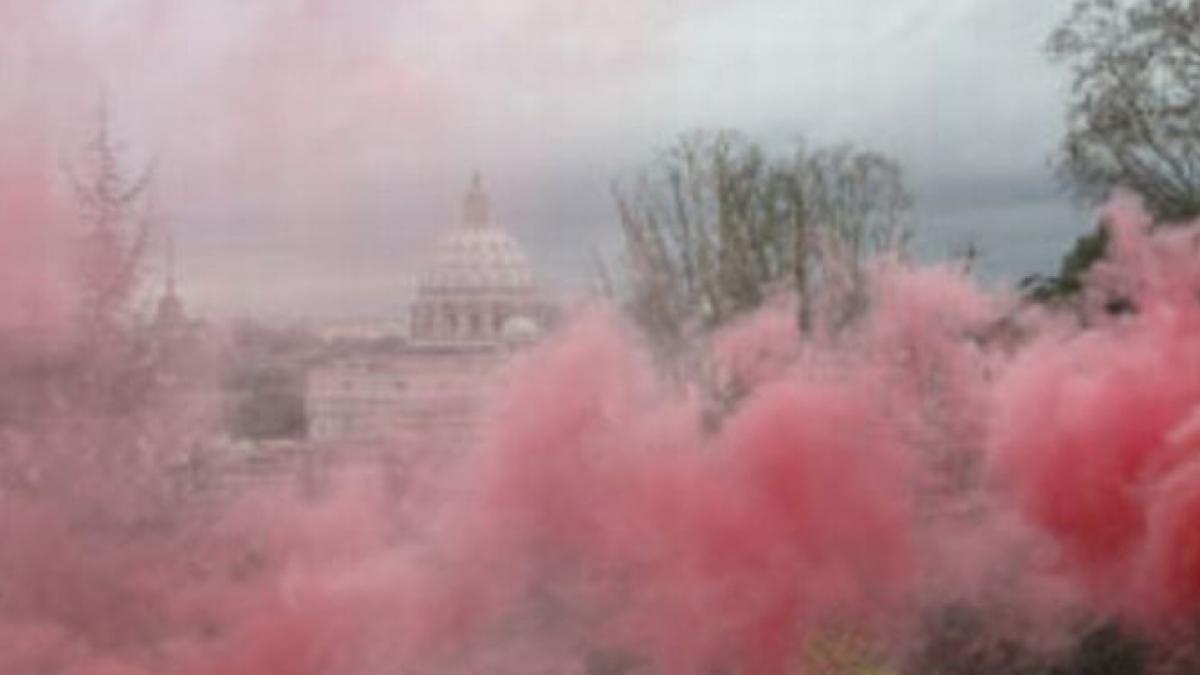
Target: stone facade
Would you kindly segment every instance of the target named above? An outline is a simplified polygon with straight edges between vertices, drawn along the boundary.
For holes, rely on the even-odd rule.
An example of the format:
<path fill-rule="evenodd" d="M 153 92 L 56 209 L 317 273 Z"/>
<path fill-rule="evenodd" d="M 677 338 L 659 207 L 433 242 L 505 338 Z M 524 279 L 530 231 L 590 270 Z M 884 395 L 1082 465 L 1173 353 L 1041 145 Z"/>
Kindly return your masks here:
<path fill-rule="evenodd" d="M 522 247 L 508 231 L 492 221 L 489 202 L 477 175 L 464 201 L 462 222 L 446 235 L 438 247 L 431 266 L 421 275 L 410 311 L 408 339 L 384 346 L 351 350 L 310 371 L 305 397 L 311 440 L 328 443 L 358 443 L 405 439 L 454 443 L 468 434 L 501 366 L 517 348 L 536 338 L 550 318 L 550 308 L 537 288 L 529 261 Z"/>

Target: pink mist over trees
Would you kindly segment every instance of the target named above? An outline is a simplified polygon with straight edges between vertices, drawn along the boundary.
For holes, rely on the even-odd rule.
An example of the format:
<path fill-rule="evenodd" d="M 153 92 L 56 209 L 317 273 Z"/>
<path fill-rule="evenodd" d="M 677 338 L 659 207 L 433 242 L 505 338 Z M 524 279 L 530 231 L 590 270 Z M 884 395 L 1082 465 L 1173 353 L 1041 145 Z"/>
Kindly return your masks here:
<path fill-rule="evenodd" d="M 1085 322 L 978 288 L 955 267 L 914 267 L 893 255 L 906 196 L 896 164 L 870 152 L 826 151 L 771 163 L 753 146 L 729 137 L 683 145 L 665 175 L 670 192 L 641 194 L 623 204 L 625 233 L 635 243 L 633 317 L 609 307 L 590 308 L 512 364 L 474 444 L 436 470 L 416 466 L 399 489 L 379 467 L 354 467 L 332 477 L 326 492 L 264 485 L 214 499 L 195 486 L 212 413 L 196 394 L 212 386 L 206 343 L 163 350 L 137 306 L 151 223 L 140 206 L 146 187 L 101 124 L 67 190 L 42 139 L 0 140 L 7 153 L 0 165 L 0 338 L 0 673 L 68 675 L 382 675 L 392 673 L 756 673 L 825 672 L 988 673 L 1196 672 L 1200 594 L 1200 268 L 1196 261 L 1200 222 L 1162 229 L 1131 200 L 1113 201 L 1104 218 L 1112 245 L 1102 263 L 1081 277 Z M 379 30 L 342 58 L 290 44 L 248 45 L 249 67 L 202 111 L 229 105 L 240 112 L 226 119 L 251 138 L 250 167 L 272 167 L 311 91 L 286 75 L 299 62 L 322 82 L 378 93 L 377 107 L 313 110 L 304 123 L 322 129 L 430 105 L 379 57 Z M 311 3 L 257 6 L 252 34 L 356 25 L 363 17 Z M 8 25 L 45 31 L 51 9 L 21 2 L 0 6 Z M 169 36 L 185 15 L 163 8 L 148 15 Z M 149 34 L 138 20 L 107 38 L 122 45 Z M 1132 647 L 1108 660 L 1095 641 Z M 266 381 L 290 411 L 289 386 Z M 117 60 L 144 58 L 126 47 L 112 52 Z"/>
<path fill-rule="evenodd" d="M 1197 132 L 1197 99 L 1200 94 L 1200 56 L 1194 37 L 1200 25 L 1200 3 L 1195 0 L 1076 0 L 1069 15 L 1054 29 L 1045 46 L 1049 57 L 1069 70 L 1070 82 L 1066 113 L 1067 128 L 1054 159 L 1060 179 L 1078 195 L 1093 204 L 1107 200 L 1115 190 L 1134 190 L 1145 200 L 1148 209 L 1160 223 L 1186 222 L 1200 215 L 1200 136 Z M 1080 291 L 1082 277 L 1092 263 L 1103 256 L 1108 241 L 1105 229 L 1101 227 L 1081 238 L 1063 259 L 1058 275 L 1028 277 L 1023 283 L 1032 297 L 1041 301 L 1068 302 Z"/>
<path fill-rule="evenodd" d="M 986 673 L 1070 667 L 1072 644 L 1096 622 L 1114 619 L 1147 640 L 1155 663 L 1180 659 L 1178 631 L 1200 612 L 1200 575 L 1193 539 L 1200 484 L 1196 483 L 1197 335 L 1200 325 L 1192 225 L 1152 234 L 1137 207 L 1118 203 L 1110 211 L 1117 253 L 1092 274 L 1093 288 L 1123 288 L 1137 309 L 1084 328 L 983 293 L 952 268 L 906 268 L 883 260 L 869 272 L 872 304 L 835 342 L 803 338 L 791 302 L 781 301 L 712 336 L 709 373 L 664 376 L 632 327 L 610 309 L 593 309 L 514 363 L 477 444 L 439 474 L 421 502 L 407 502 L 372 471 L 345 474 L 324 497 L 264 489 L 197 510 L 183 493 L 168 509 L 149 488 L 170 474 L 171 461 L 131 433 L 165 416 L 171 398 L 127 418 L 64 404 L 45 414 L 47 426 L 5 425 L 1 441 L 8 479 L 18 469 L 51 482 L 5 483 L 0 531 L 8 542 L 1 555 L 0 652 L 8 672 L 224 673 L 555 672 L 820 672 L 836 663 L 906 672 L 973 662 Z M 708 386 L 737 377 L 741 393 L 714 413 L 706 404 Z"/>

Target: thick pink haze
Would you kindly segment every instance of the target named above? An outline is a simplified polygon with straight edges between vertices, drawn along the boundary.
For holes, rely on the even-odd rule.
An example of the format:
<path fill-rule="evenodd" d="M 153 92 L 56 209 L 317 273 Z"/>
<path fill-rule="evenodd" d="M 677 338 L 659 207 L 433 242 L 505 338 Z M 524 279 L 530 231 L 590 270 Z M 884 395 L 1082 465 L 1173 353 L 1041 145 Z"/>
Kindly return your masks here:
<path fill-rule="evenodd" d="M 854 326 L 800 336 L 786 297 L 696 345 L 687 368 L 664 375 L 617 313 L 598 307 L 515 360 L 474 444 L 423 478 L 431 484 L 419 496 L 388 488 L 388 477 L 369 467 L 341 475 L 324 497 L 279 487 L 256 489 L 201 508 L 175 492 L 167 472 L 186 443 L 177 426 L 184 404 L 167 397 L 118 413 L 104 399 L 49 403 L 0 429 L 4 476 L 0 515 L 0 549 L 0 671 L 167 675 L 562 671 L 593 658 L 625 658 L 668 674 L 728 668 L 747 673 L 784 673 L 815 658 L 808 647 L 831 633 L 847 632 L 877 645 L 876 659 L 902 661 L 925 610 L 1004 596 L 1022 625 L 1071 632 L 1071 613 L 1125 619 L 1149 634 L 1200 612 L 1200 317 L 1194 224 L 1154 232 L 1136 204 L 1125 198 L 1106 211 L 1114 252 L 1089 278 L 1085 327 L 1018 310 L 1012 299 L 984 294 L 953 268 L 913 268 L 882 260 L 873 272 L 873 304 Z M 68 255 L 76 235 L 47 145 L 38 137 L 9 144 L 0 180 L 7 207 L 0 225 L 0 318 L 6 326 L 68 325 L 72 281 Z M 117 354 L 81 354 L 90 378 L 104 378 Z M 323 16 L 319 5 L 273 17 L 281 25 Z M 1117 316 L 1096 310 L 1117 294 L 1137 310 Z M 20 400 L 31 380 L 5 380 L 5 400 Z M 268 66 L 303 57 L 284 49 Z M 291 96 L 287 84 L 264 97 Z"/>
<path fill-rule="evenodd" d="M 1094 273 L 1093 293 L 1120 293 L 1138 308 L 1136 315 L 1103 317 L 1097 328 L 1065 335 L 1053 333 L 1037 338 L 1016 357 L 995 386 L 995 410 L 990 421 L 992 449 L 999 469 L 1011 482 L 1018 505 L 1060 542 L 1066 562 L 1079 572 L 1105 602 L 1143 616 L 1192 615 L 1197 609 L 1200 562 L 1196 549 L 1197 457 L 1196 415 L 1200 409 L 1200 307 L 1196 302 L 1196 224 L 1149 236 L 1147 219 L 1129 201 L 1118 201 L 1107 213 L 1115 242 L 1115 255 Z"/>
<path fill-rule="evenodd" d="M 6 77 L 0 79 L 0 131 L 7 138 L 43 134 L 50 150 L 52 178 L 94 131 L 95 110 L 107 98 L 115 137 L 126 143 L 127 165 L 153 164 L 155 222 L 170 223 L 179 244 L 179 271 L 194 305 L 221 315 L 270 309 L 287 313 L 345 313 L 344 297 L 366 297 L 368 304 L 393 310 L 407 277 L 394 271 L 418 264 L 413 248 L 456 220 L 456 205 L 471 170 L 482 169 L 495 189 L 500 217 L 508 204 L 538 204 L 546 182 L 556 181 L 567 143 L 582 143 L 579 126 L 605 128 L 578 91 L 614 91 L 670 58 L 660 39 L 689 8 L 628 1 L 601 3 L 549 0 L 447 3 L 430 0 L 164 2 L 160 0 L 6 0 L 0 12 L 7 39 L 1 47 Z M 365 272 L 344 286 L 339 283 L 347 266 Z M 287 269 L 264 280 L 263 266 Z M 231 237 L 241 244 L 231 251 L 221 248 Z M 14 101 L 24 110 L 8 115 Z"/>
<path fill-rule="evenodd" d="M 55 322 L 62 316 L 66 299 L 58 283 L 61 278 L 51 270 L 59 253 L 62 242 L 56 240 L 52 233 L 41 231 L 38 225 L 52 208 L 53 202 L 45 193 L 45 181 L 35 178 L 30 181 L 28 173 L 22 173 L 17 179 L 7 180 L 0 174 L 0 203 L 4 204 L 5 212 L 0 221 L 0 305 L 0 325 L 11 327 L 16 324 Z"/>
<path fill-rule="evenodd" d="M 69 274 L 70 229 L 65 224 L 74 214 L 66 209 L 54 178 L 50 153 L 45 140 L 36 136 L 19 136 L 0 141 L 0 154 L 5 158 L 0 165 L 0 299 L 0 328 L 24 327 L 50 330 L 60 327 L 70 313 Z M 6 110 L 0 106 L 0 116 Z"/>
<path fill-rule="evenodd" d="M 69 330 L 76 293 L 70 264 L 79 232 L 60 170 L 103 83 L 118 107 L 127 90 L 164 171 L 160 209 L 248 219 L 263 199 L 283 222 L 337 223 L 354 215 L 354 171 L 374 172 L 363 148 L 402 143 L 418 158 L 439 150 L 447 125 L 461 115 L 462 85 L 406 65 L 390 32 L 407 4 L 306 2 L 118 4 L 81 24 L 43 2 L 0 3 L 0 21 L 23 36 L 0 47 L 15 76 L 0 85 L 0 333 L 36 337 L 0 350 L 0 672 L 81 675 L 379 675 L 401 672 L 585 672 L 588 660 L 624 659 L 662 673 L 783 673 L 815 664 L 811 646 L 834 634 L 863 639 L 877 661 L 903 665 L 926 613 L 951 604 L 983 605 L 1003 597 L 1017 640 L 1114 617 L 1153 637 L 1200 614 L 1200 282 L 1195 223 L 1155 232 L 1134 202 L 1119 199 L 1106 211 L 1115 251 L 1088 279 L 1087 326 L 1021 309 L 1014 300 L 982 292 L 952 268 L 913 268 L 882 260 L 873 272 L 873 303 L 856 324 L 800 336 L 787 297 L 693 346 L 686 368 L 662 369 L 615 310 L 597 307 L 515 360 L 473 444 L 423 474 L 420 494 L 394 488 L 384 471 L 370 466 L 338 474 L 324 495 L 270 485 L 205 502 L 179 487 L 175 473 L 193 445 L 184 396 L 120 402 L 98 383 L 125 381 L 120 349 L 102 351 Z M 627 32 L 632 48 L 608 47 L 551 66 L 520 60 L 523 71 L 568 78 L 641 65 L 655 53 L 649 37 L 671 17 L 638 3 L 545 5 L 531 0 L 498 13 L 502 46 L 579 26 L 577 19 Z M 41 390 L 50 363 L 82 373 L 55 393 Z M 30 326 L 75 338 L 61 363 Z M 1116 294 L 1136 311 L 1112 316 L 1099 309 Z M 434 8 L 419 16 L 456 20 L 455 10 Z"/>
<path fill-rule="evenodd" d="M 344 195 L 381 170 L 401 171 L 396 180 L 412 180 L 412 170 L 447 172 L 446 159 L 455 162 L 457 179 L 491 151 L 470 128 L 488 123 L 488 108 L 506 108 L 512 104 L 501 95 L 506 77 L 562 89 L 634 74 L 650 65 L 660 36 L 681 11 L 639 3 L 530 0 L 506 3 L 461 3 L 451 6 L 419 0 L 367 0 L 349 5 L 331 0 L 183 3 L 142 0 L 51 5 L 35 0 L 8 0 L 0 12 L 11 39 L 3 49 L 30 60 L 27 88 L 0 92 L 0 102 L 24 99 L 30 86 L 47 94 L 33 111 L 68 110 L 66 118 L 50 120 L 52 140 L 63 152 L 89 124 L 87 114 L 105 91 L 135 149 L 158 160 L 168 212 L 190 210 L 208 199 L 271 205 L 270 215 L 306 225 L 302 216 L 316 210 L 329 228 L 359 208 Z M 45 118 L 14 120 L 14 126 L 45 127 Z M 536 144 L 525 144 L 522 153 L 550 152 Z"/>
<path fill-rule="evenodd" d="M 693 672 L 711 663 L 739 663 L 755 672 L 776 672 L 794 657 L 795 641 L 810 619 L 833 612 L 870 620 L 898 601 L 911 581 L 908 498 L 909 466 L 881 414 L 877 423 L 861 423 L 863 411 L 874 408 L 867 377 L 838 382 L 790 377 L 760 388 L 715 433 L 702 430 L 696 405 L 655 383 L 645 363 L 610 316 L 589 317 L 515 369 L 511 399 L 502 404 L 478 457 L 480 467 L 463 522 L 461 559 L 491 565 L 500 575 L 471 577 L 474 583 L 517 585 L 499 596 L 507 601 L 553 578 L 567 579 L 565 604 L 579 612 L 601 641 L 650 656 L 660 672 Z M 471 615 L 481 620 L 503 608 L 482 608 Z"/>

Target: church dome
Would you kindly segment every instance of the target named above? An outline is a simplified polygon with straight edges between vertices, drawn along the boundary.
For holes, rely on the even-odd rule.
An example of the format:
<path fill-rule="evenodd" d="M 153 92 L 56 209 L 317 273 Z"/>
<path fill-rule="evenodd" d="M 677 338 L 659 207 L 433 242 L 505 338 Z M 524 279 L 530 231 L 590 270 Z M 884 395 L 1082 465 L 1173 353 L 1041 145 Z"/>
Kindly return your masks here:
<path fill-rule="evenodd" d="M 431 343 L 493 342 L 502 340 L 502 328 L 509 318 L 518 315 L 540 317 L 542 310 L 531 264 L 521 244 L 505 229 L 491 221 L 489 200 L 483 190 L 481 179 L 476 175 L 464 201 L 462 224 L 446 234 L 432 256 L 431 265 L 418 280 L 416 297 L 411 308 L 411 336 L 417 341 Z"/>
<path fill-rule="evenodd" d="M 447 294 L 489 292 L 523 292 L 533 289 L 533 274 L 529 260 L 520 244 L 505 229 L 491 222 L 489 201 L 483 190 L 481 178 L 476 174 L 463 204 L 463 225 L 453 230 L 441 242 L 433 258 L 433 264 L 420 281 L 419 293 Z"/>
<path fill-rule="evenodd" d="M 493 226 L 485 228 L 468 228 L 455 231 L 442 241 L 433 259 L 433 264 L 421 280 L 421 291 L 441 294 L 462 292 L 525 291 L 533 287 L 533 274 L 528 258 L 519 243 L 503 229 Z"/>

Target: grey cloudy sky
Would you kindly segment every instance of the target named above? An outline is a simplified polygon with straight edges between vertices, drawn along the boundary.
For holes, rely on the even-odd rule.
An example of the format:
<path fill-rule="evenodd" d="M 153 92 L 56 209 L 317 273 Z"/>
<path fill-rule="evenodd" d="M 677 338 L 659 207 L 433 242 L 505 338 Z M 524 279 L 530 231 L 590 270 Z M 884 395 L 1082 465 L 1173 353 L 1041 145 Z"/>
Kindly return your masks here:
<path fill-rule="evenodd" d="M 526 242 L 543 275 L 577 287 L 589 278 L 591 249 L 612 250 L 617 234 L 609 189 L 684 131 L 727 126 L 781 147 L 802 136 L 816 143 L 849 142 L 887 152 L 903 162 L 918 200 L 916 249 L 929 260 L 974 240 L 983 250 L 985 275 L 1002 280 L 1049 268 L 1090 218 L 1062 197 L 1046 165 L 1062 127 L 1065 74 L 1046 62 L 1040 45 L 1071 3 L 1040 0 L 678 0 L 669 3 L 644 0 L 399 0 L 164 3 L 147 0 L 72 0 L 72 10 L 38 18 L 74 50 L 74 58 L 30 59 L 29 74 L 48 67 L 72 72 L 73 82 L 103 81 L 132 154 L 157 158 L 156 209 L 177 234 L 183 287 L 192 304 L 211 314 L 367 314 L 400 311 L 410 281 L 430 243 L 457 220 L 458 201 L 472 171 L 482 170 L 501 218 Z M 74 112 L 88 107 L 61 77 L 40 90 L 47 100 L 72 91 Z"/>

